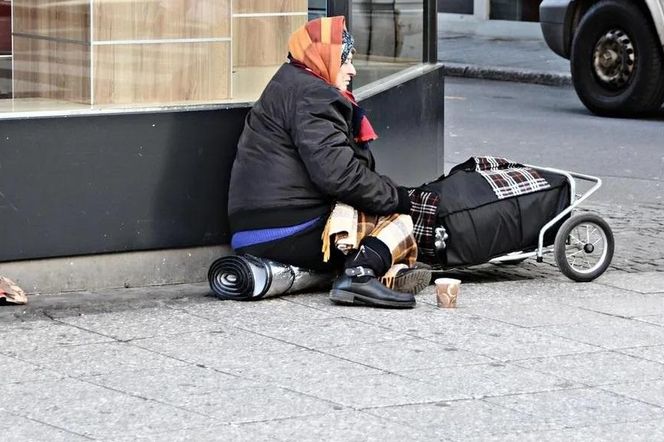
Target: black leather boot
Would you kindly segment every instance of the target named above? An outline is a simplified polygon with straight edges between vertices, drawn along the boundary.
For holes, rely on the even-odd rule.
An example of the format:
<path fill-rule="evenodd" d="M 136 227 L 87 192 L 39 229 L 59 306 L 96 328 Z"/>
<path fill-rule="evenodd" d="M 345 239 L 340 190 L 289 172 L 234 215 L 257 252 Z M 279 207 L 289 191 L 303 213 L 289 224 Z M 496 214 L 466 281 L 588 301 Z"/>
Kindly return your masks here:
<path fill-rule="evenodd" d="M 381 307 L 400 308 L 410 308 L 414 307 L 416 303 L 415 298 L 412 294 L 396 292 L 386 287 L 375 277 L 375 273 L 371 269 L 359 266 L 345 269 L 344 273 L 334 282 L 330 295 L 331 301 L 341 304 L 357 304 Z"/>

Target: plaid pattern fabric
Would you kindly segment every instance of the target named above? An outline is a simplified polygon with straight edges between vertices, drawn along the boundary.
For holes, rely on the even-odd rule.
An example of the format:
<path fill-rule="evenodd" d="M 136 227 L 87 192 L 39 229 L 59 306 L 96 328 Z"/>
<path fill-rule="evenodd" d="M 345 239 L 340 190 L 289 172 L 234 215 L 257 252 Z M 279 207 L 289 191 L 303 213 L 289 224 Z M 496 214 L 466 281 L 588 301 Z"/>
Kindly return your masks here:
<path fill-rule="evenodd" d="M 330 84 L 334 85 L 341 66 L 343 39 L 343 32 L 346 28 L 344 16 L 327 17 L 311 20 L 291 34 L 288 44 L 288 49 L 292 57 L 303 64 L 314 73 L 324 79 Z"/>
<path fill-rule="evenodd" d="M 413 235 L 418 245 L 418 253 L 419 259 L 426 262 L 436 258 L 435 244 L 435 234 L 434 230 L 436 226 L 438 208 L 440 201 L 440 196 L 434 192 L 424 191 L 417 189 L 410 189 L 408 193 L 411 201 L 411 210 L 410 214 L 413 221 Z"/>
<path fill-rule="evenodd" d="M 521 164 L 512 162 L 510 160 L 503 158 L 488 156 L 482 156 L 478 157 L 472 157 L 475 161 L 476 165 L 476 171 L 496 170 L 523 167 Z"/>
<path fill-rule="evenodd" d="M 502 199 L 519 195 L 530 193 L 551 187 L 550 185 L 536 170 L 508 160 L 503 158 L 499 158 L 488 156 L 482 157 L 474 157 L 476 164 L 476 171 L 482 175 L 487 181 L 498 198 Z"/>
<path fill-rule="evenodd" d="M 388 246 L 392 255 L 392 265 L 380 281 L 391 289 L 394 283 L 394 278 L 400 269 L 414 267 L 417 258 L 418 250 L 417 244 L 412 234 L 413 230 L 413 223 L 410 215 L 394 214 L 387 216 L 376 216 L 368 215 L 342 203 L 336 203 L 334 209 L 329 217 L 322 236 L 324 261 L 329 260 L 332 244 L 345 254 L 358 247 L 362 239 L 367 236 L 374 236 Z"/>

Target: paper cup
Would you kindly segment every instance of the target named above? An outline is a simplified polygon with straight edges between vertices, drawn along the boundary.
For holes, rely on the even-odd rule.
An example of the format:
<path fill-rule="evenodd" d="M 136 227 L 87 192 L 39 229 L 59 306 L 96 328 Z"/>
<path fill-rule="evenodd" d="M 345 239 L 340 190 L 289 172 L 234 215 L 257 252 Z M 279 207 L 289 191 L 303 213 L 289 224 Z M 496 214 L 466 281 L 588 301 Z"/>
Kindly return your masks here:
<path fill-rule="evenodd" d="M 434 281 L 436 286 L 437 306 L 443 308 L 456 308 L 458 295 L 460 288 L 461 280 L 450 278 L 439 278 Z"/>

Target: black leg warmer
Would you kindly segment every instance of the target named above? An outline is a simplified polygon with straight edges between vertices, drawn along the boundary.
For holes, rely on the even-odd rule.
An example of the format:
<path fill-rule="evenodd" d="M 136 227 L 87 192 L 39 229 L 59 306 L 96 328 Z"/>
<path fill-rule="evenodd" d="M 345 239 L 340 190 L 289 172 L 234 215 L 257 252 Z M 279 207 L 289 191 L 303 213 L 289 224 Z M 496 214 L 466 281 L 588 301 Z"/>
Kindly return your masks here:
<path fill-rule="evenodd" d="M 345 263 L 345 268 L 361 267 L 367 267 L 373 270 L 377 277 L 384 275 L 391 266 L 392 258 L 391 253 L 387 245 L 375 237 L 367 236 L 360 243 L 359 249 L 352 251 L 347 255 Z"/>

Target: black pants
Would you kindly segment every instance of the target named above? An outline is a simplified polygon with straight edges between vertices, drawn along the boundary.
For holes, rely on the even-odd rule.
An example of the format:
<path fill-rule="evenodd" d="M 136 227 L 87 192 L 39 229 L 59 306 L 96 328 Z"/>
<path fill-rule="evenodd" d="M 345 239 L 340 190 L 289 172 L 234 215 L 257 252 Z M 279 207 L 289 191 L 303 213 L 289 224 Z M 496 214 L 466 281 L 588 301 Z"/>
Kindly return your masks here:
<path fill-rule="evenodd" d="M 328 217 L 322 217 L 319 221 L 306 230 L 289 237 L 236 249 L 236 253 L 241 254 L 245 253 L 287 264 L 309 269 L 321 271 L 340 271 L 343 267 L 344 255 L 335 248 L 332 248 L 330 259 L 327 263 L 323 262 L 322 243 L 321 237 Z"/>

